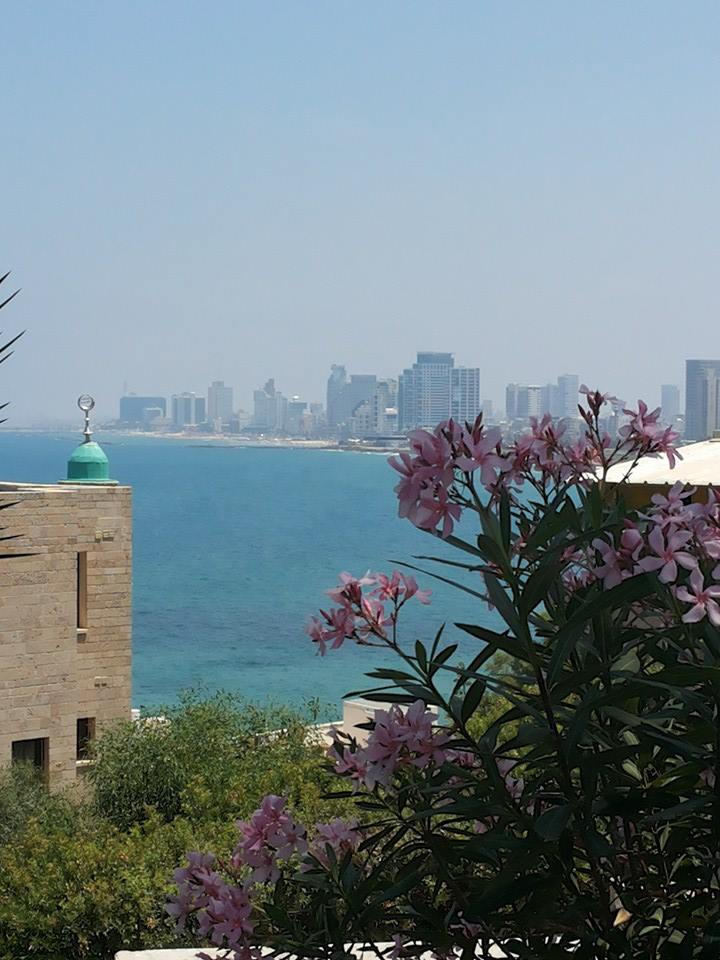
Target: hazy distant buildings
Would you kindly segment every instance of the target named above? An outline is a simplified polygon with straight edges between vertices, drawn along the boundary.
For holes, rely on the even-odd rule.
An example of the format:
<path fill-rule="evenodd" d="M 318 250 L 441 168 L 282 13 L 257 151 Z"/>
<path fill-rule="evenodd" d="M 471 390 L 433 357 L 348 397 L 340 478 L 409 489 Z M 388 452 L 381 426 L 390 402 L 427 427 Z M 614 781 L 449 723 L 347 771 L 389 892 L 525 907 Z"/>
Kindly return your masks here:
<path fill-rule="evenodd" d="M 422 427 L 433 427 L 439 422 L 452 416 L 461 421 L 474 420 L 480 409 L 480 369 L 455 367 L 453 353 L 419 352 L 413 366 L 403 371 L 398 380 L 398 426 L 400 431 Z"/>
<path fill-rule="evenodd" d="M 511 383 L 506 386 L 506 417 L 509 421 L 526 420 L 531 416 L 540 417 L 547 413 L 559 418 L 574 419 L 578 416 L 577 406 L 578 402 L 579 379 L 577 375 L 566 374 L 559 377 L 555 384 L 534 385 Z"/>
<path fill-rule="evenodd" d="M 371 403 L 377 383 L 377 377 L 373 374 L 353 374 L 348 377 L 345 366 L 332 364 L 330 376 L 327 383 L 327 424 L 329 429 L 334 432 L 340 431 L 343 427 L 347 427 L 359 408 L 366 403 Z"/>
<path fill-rule="evenodd" d="M 720 376 L 720 360 L 688 359 L 686 365 L 685 439 L 691 441 L 710 438 L 720 426 L 719 406 L 720 392 L 717 387 Z"/>
<path fill-rule="evenodd" d="M 680 391 L 678 386 L 673 384 L 665 384 L 661 386 L 661 413 L 663 421 L 668 424 L 672 424 L 680 416 Z"/>
<path fill-rule="evenodd" d="M 124 425 L 138 427 L 147 425 L 159 416 L 163 418 L 166 416 L 166 398 L 156 396 L 141 396 L 130 394 L 120 398 L 119 411 L 119 421 Z"/>
<path fill-rule="evenodd" d="M 196 427 L 206 422 L 206 409 L 205 398 L 198 396 L 194 393 L 185 392 L 171 397 L 171 416 L 173 427 L 178 430 L 183 430 L 189 427 Z"/>
<path fill-rule="evenodd" d="M 349 436 L 361 439 L 392 436 L 397 433 L 397 381 L 391 379 L 377 380 L 371 397 L 357 406 L 347 422 L 347 432 Z"/>
<path fill-rule="evenodd" d="M 208 389 L 207 402 L 207 419 L 212 423 L 218 422 L 222 425 L 230 423 L 233 413 L 233 391 L 232 387 L 226 386 L 223 381 L 214 381 Z"/>
<path fill-rule="evenodd" d="M 511 383 L 506 386 L 506 416 L 508 420 L 526 420 L 531 416 L 541 416 L 547 403 L 548 388 L 538 385 Z"/>
<path fill-rule="evenodd" d="M 258 431 L 268 433 L 280 433 L 285 431 L 288 411 L 288 400 L 282 393 L 275 388 L 275 381 L 271 377 L 262 388 L 253 392 L 253 409 L 252 428 Z"/>

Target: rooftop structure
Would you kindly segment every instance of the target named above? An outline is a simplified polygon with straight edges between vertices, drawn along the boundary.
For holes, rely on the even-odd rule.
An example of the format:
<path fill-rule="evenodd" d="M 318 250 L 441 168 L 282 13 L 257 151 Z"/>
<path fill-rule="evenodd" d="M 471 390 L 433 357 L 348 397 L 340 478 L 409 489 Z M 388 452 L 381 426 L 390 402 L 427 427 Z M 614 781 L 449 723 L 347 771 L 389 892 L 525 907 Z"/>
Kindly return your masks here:
<path fill-rule="evenodd" d="M 69 784 L 86 769 L 88 744 L 109 722 L 130 717 L 131 671 L 131 489 L 109 479 L 107 456 L 91 438 L 89 421 L 92 399 L 84 396 L 79 402 L 85 414 L 85 440 L 69 459 L 67 479 L 57 484 L 0 483 L 0 501 L 5 525 L 16 538 L 7 549 L 19 556 L 3 560 L 3 602 L 0 611 L 0 765 L 24 760 L 40 768 L 52 787 Z"/>

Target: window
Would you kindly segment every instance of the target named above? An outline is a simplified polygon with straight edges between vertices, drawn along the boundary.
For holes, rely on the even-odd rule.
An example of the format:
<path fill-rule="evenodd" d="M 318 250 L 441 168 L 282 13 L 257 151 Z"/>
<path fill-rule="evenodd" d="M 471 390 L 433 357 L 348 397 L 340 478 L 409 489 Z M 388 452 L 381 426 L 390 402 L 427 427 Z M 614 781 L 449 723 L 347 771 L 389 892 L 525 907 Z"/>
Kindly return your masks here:
<path fill-rule="evenodd" d="M 87 551 L 77 553 L 77 621 L 76 625 L 78 630 L 85 630 L 87 627 Z"/>
<path fill-rule="evenodd" d="M 30 763 L 45 774 L 47 773 L 48 763 L 48 738 L 36 738 L 16 741 L 12 742 L 11 754 L 13 762 L 26 763 Z"/>
<path fill-rule="evenodd" d="M 81 718 L 77 720 L 77 760 L 87 760 L 89 757 L 89 744 L 95 737 L 95 718 Z"/>

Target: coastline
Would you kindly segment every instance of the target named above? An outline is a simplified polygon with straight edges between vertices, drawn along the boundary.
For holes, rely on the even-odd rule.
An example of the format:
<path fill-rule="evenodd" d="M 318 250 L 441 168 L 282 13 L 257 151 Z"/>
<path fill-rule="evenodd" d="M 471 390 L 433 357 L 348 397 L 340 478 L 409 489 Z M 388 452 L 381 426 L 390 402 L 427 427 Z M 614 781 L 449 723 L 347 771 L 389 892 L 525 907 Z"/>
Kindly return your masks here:
<path fill-rule="evenodd" d="M 101 439 L 101 443 L 110 446 L 118 439 L 159 440 L 211 448 L 291 449 L 360 453 L 395 453 L 408 447 L 404 446 L 383 446 L 371 445 L 359 440 L 355 442 L 344 442 L 328 439 L 313 439 L 263 436 L 259 437 L 231 434 L 203 434 L 195 432 L 157 432 L 114 428 L 101 426 L 95 432 Z M 1 432 L 8 434 L 33 434 L 63 437 L 77 432 L 70 428 L 6 427 Z"/>

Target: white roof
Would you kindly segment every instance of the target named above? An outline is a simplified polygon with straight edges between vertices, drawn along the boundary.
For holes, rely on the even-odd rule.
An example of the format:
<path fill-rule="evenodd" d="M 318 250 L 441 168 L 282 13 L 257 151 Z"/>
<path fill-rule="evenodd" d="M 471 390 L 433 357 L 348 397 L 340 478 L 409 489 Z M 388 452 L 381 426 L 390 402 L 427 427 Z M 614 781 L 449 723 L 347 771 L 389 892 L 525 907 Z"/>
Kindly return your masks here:
<path fill-rule="evenodd" d="M 705 485 L 712 484 L 720 487 L 720 437 L 686 445 L 677 449 L 683 459 L 678 459 L 674 469 L 671 469 L 666 456 L 645 457 L 640 460 L 630 475 L 628 483 L 636 484 L 642 483 L 664 485 L 671 485 L 678 481 L 692 485 Z M 627 472 L 628 464 L 617 464 L 608 470 L 608 481 L 613 482 L 620 482 Z"/>

